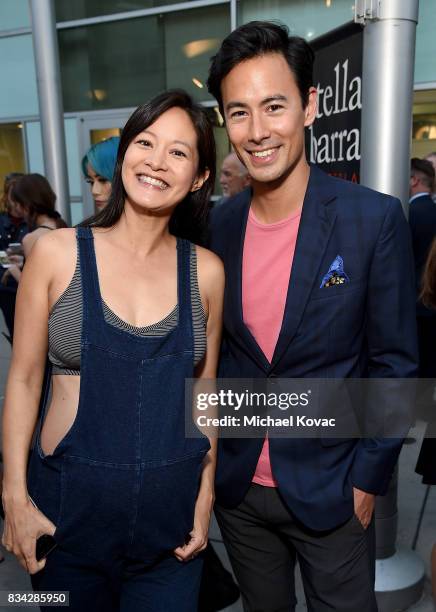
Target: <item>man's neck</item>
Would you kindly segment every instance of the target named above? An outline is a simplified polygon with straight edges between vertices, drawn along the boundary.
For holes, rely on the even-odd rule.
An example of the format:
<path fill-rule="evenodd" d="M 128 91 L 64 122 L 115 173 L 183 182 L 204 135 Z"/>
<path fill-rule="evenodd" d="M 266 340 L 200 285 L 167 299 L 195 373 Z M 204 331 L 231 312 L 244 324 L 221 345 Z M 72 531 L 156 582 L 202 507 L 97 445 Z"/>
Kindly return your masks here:
<path fill-rule="evenodd" d="M 431 196 L 431 194 L 430 190 L 422 189 L 418 189 L 411 192 L 411 195 L 409 199 L 409 203 L 416 199 L 417 197 L 426 196 Z"/>
<path fill-rule="evenodd" d="M 254 213 L 256 217 L 261 223 L 270 224 L 277 222 L 289 217 L 301 209 L 306 191 L 310 173 L 310 168 L 306 161 L 302 159 L 291 171 L 285 179 L 269 183 L 262 183 L 253 181 L 253 195 L 251 205 Z"/>

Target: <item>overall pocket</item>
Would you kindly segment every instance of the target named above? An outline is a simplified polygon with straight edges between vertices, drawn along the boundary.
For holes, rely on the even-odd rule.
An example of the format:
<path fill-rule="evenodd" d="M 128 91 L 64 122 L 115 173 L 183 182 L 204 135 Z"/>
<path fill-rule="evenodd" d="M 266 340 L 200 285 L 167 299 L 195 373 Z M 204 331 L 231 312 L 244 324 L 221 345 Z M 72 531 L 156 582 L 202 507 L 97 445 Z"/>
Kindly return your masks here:
<path fill-rule="evenodd" d="M 143 469 L 141 476 L 141 488 L 138 501 L 138 512 L 132 540 L 131 554 L 145 561 L 152 561 L 162 555 L 170 553 L 177 547 L 184 544 L 189 538 L 189 534 L 193 528 L 195 505 L 198 493 L 204 452 L 189 458 L 157 467 Z"/>
<path fill-rule="evenodd" d="M 129 527 L 134 514 L 135 502 L 134 494 L 137 471 L 133 465 L 117 465 L 66 456 L 62 465 L 62 501 L 58 528 L 56 534 L 65 549 L 99 560 L 124 552 L 127 544 Z"/>
<path fill-rule="evenodd" d="M 27 477 L 27 488 L 30 496 L 40 511 L 57 527 L 59 520 L 61 507 L 62 489 L 62 477 L 61 462 L 54 460 L 46 459 L 41 457 L 36 446 L 32 450 L 29 462 Z M 55 537 L 58 534 L 56 529 Z"/>

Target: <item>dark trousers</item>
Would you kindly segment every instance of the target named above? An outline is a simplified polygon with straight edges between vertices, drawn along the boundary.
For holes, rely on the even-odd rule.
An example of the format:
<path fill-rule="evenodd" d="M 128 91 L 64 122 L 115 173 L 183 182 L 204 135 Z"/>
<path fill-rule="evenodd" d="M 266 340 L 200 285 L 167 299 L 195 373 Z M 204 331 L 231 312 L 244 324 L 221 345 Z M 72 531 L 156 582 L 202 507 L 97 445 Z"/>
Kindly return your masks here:
<path fill-rule="evenodd" d="M 49 555 L 44 569 L 31 577 L 33 589 L 37 591 L 69 591 L 69 607 L 41 606 L 41 611 L 67 610 L 74 612 L 191 612 L 197 611 L 199 590 L 203 561 L 201 555 L 188 562 L 179 562 L 173 555 L 152 566 L 145 567 L 143 563 L 124 559 L 108 561 L 104 564 L 98 564 L 87 558 L 78 556 L 57 548 Z"/>
<path fill-rule="evenodd" d="M 216 505 L 215 512 L 233 569 L 240 586 L 245 612 L 292 612 L 296 604 L 294 576 L 295 562 L 299 562 L 307 604 L 309 612 L 377 612 L 374 590 L 375 574 L 375 535 L 374 520 L 366 531 L 355 516 L 342 526 L 327 532 L 312 532 L 295 520 L 285 505 L 276 489 L 252 484 L 245 498 L 237 508 L 228 510 Z"/>

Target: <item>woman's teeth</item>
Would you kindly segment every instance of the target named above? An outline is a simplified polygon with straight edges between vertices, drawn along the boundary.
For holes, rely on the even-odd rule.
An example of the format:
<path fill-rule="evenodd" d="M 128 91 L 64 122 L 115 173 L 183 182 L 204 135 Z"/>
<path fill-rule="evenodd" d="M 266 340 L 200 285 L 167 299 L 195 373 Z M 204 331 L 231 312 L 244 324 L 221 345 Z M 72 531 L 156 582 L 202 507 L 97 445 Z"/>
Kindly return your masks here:
<path fill-rule="evenodd" d="M 149 184 L 157 187 L 163 190 L 167 188 L 169 186 L 164 182 L 162 181 L 152 177 L 144 175 L 139 175 L 138 178 L 140 182 Z"/>

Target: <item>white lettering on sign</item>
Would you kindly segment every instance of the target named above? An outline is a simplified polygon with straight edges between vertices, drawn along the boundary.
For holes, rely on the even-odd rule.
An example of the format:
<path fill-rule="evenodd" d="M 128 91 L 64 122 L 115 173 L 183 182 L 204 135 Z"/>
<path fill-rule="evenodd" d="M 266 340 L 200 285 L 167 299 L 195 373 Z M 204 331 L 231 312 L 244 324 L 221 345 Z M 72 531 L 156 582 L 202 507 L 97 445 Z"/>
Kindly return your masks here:
<path fill-rule="evenodd" d="M 334 86 L 330 85 L 322 87 L 319 82 L 317 86 L 318 98 L 317 119 L 354 111 L 362 108 L 362 80 L 359 75 L 349 80 L 349 59 L 337 63 L 334 69 Z M 360 133 L 357 128 L 349 130 L 346 129 L 316 136 L 312 125 L 309 129 L 310 135 L 310 162 L 315 163 L 327 163 L 360 160 Z"/>
<path fill-rule="evenodd" d="M 349 130 L 337 131 L 330 134 L 323 134 L 317 138 L 314 133 L 313 126 L 310 126 L 309 130 L 310 134 L 310 159 L 312 163 L 328 163 L 346 161 L 360 160 L 360 131 L 356 128 Z"/>

